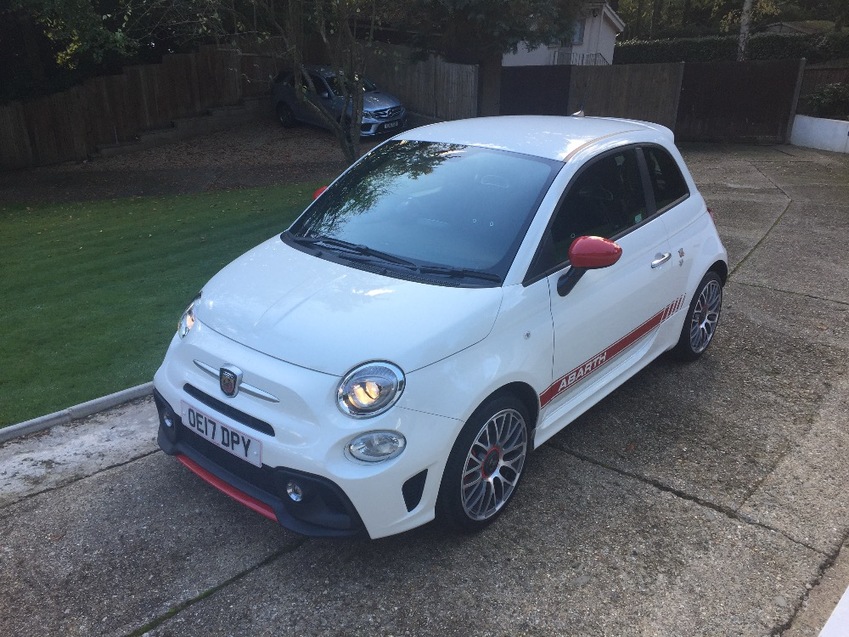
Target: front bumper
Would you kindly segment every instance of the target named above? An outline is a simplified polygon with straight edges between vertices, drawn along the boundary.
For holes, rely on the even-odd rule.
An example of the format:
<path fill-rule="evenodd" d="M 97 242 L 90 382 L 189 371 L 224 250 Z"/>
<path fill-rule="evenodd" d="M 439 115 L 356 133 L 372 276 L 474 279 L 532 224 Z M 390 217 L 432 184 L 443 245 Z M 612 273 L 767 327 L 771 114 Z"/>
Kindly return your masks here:
<path fill-rule="evenodd" d="M 182 463 L 205 481 L 263 515 L 298 533 L 313 536 L 350 536 L 363 533 L 365 528 L 352 503 L 337 485 L 322 477 L 281 467 L 274 468 L 264 465 L 260 468 L 247 463 L 224 451 L 183 425 L 180 415 L 169 405 L 159 392 L 155 390 L 154 397 L 160 418 L 158 444 L 167 454 L 178 456 Z M 287 495 L 287 486 L 291 483 L 297 484 L 304 495 L 299 502 Z M 228 490 L 227 485 L 234 487 L 236 491 Z"/>
<path fill-rule="evenodd" d="M 387 120 L 372 118 L 365 116 L 362 121 L 361 126 L 361 137 L 367 137 L 386 134 L 387 135 L 393 135 L 403 131 L 406 127 L 406 113 L 401 116 Z"/>
<path fill-rule="evenodd" d="M 388 412 L 372 419 L 356 420 L 343 415 L 333 402 L 339 378 L 300 368 L 244 347 L 200 324 L 184 339 L 175 338 L 155 378 L 155 398 L 160 417 L 158 443 L 166 453 L 177 456 L 185 465 L 209 483 L 292 531 L 309 536 L 348 536 L 367 533 L 372 539 L 398 533 L 432 521 L 444 464 L 461 425 L 459 421 L 403 407 L 401 401 Z M 210 416 L 229 429 L 253 438 L 262 444 L 262 466 L 255 466 L 214 445 L 181 421 L 186 403 Z M 361 433 L 379 429 L 400 431 L 407 439 L 406 451 L 394 459 L 376 463 L 359 462 L 344 453 L 345 444 Z M 221 394 L 218 381 L 195 364 L 199 359 L 215 370 L 227 364 L 236 364 L 245 371 L 245 381 L 280 398 L 278 404 L 240 392 L 232 399 Z M 295 484 L 300 500 L 291 497 L 291 483 Z"/>

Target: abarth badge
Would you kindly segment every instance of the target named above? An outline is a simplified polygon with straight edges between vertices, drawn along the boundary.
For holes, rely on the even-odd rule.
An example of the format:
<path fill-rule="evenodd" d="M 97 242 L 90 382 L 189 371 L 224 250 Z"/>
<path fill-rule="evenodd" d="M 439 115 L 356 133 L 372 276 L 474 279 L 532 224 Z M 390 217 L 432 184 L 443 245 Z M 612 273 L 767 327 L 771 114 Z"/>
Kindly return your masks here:
<path fill-rule="evenodd" d="M 236 367 L 228 365 L 224 367 L 220 368 L 219 377 L 220 389 L 227 397 L 234 397 L 238 393 L 242 378 L 242 371 Z"/>

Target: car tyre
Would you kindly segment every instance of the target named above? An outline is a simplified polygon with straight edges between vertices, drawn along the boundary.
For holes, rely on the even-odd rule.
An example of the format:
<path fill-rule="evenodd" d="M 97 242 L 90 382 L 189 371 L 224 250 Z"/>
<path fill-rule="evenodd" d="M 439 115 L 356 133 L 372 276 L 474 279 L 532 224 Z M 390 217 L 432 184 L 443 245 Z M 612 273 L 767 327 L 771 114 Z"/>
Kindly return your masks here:
<path fill-rule="evenodd" d="M 706 350 L 712 341 L 720 318 L 723 292 L 723 282 L 717 273 L 710 271 L 704 276 L 696 290 L 687 313 L 678 342 L 673 351 L 673 355 L 678 359 L 684 361 L 693 361 L 700 357 Z"/>
<path fill-rule="evenodd" d="M 510 393 L 491 398 L 475 411 L 461 431 L 450 453 L 443 476 L 437 503 L 437 515 L 447 524 L 466 531 L 476 531 L 484 528 L 498 517 L 515 494 L 530 450 L 528 413 L 524 405 Z"/>
<path fill-rule="evenodd" d="M 289 106 L 283 102 L 279 102 L 276 108 L 277 119 L 284 128 L 292 128 L 297 124 L 293 112 Z"/>

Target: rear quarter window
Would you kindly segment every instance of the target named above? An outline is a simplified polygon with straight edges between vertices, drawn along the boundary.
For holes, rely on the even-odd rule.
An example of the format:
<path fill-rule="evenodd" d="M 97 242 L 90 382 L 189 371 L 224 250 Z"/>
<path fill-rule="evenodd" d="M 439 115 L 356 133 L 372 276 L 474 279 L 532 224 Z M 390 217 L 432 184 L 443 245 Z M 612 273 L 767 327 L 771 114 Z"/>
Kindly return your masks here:
<path fill-rule="evenodd" d="M 688 197 L 689 190 L 676 161 L 667 151 L 659 147 L 652 146 L 643 148 L 651 185 L 654 195 L 657 210 L 661 211 Z"/>

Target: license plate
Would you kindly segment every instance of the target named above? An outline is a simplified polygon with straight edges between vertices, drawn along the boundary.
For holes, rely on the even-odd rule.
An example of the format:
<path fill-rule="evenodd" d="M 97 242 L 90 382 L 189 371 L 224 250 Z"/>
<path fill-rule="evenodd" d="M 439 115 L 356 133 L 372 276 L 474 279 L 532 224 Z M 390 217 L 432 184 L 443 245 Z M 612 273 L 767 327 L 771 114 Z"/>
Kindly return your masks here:
<path fill-rule="evenodd" d="M 400 121 L 395 121 L 391 122 L 388 122 L 384 124 L 384 129 L 386 130 L 398 127 L 400 125 Z"/>
<path fill-rule="evenodd" d="M 181 402 L 182 423 L 191 430 L 229 453 L 258 467 L 262 466 L 261 442 L 254 438 L 223 424 L 218 420 L 199 411 L 187 403 Z"/>

